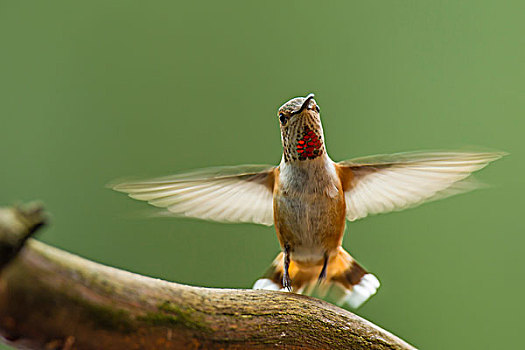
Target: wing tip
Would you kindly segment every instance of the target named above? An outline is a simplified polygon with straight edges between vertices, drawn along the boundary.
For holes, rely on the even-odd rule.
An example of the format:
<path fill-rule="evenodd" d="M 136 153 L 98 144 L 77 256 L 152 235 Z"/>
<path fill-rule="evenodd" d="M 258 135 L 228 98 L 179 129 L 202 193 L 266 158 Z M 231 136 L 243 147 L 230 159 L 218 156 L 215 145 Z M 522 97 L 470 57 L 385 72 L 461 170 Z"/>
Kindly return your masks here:
<path fill-rule="evenodd" d="M 118 192 L 129 193 L 135 188 L 142 187 L 146 184 L 145 183 L 137 182 L 137 180 L 134 181 L 129 179 L 124 179 L 120 178 L 122 179 L 116 179 L 111 181 L 107 183 L 104 187 Z"/>
<path fill-rule="evenodd" d="M 481 157 L 489 162 L 497 160 L 510 154 L 504 151 L 485 149 L 480 149 L 480 147 L 466 147 L 468 148 L 453 150 L 431 150 L 411 151 L 397 152 L 390 154 L 376 154 L 376 155 L 360 157 L 342 161 L 336 164 L 350 166 L 355 165 L 360 166 L 370 164 L 377 162 L 380 164 L 395 161 L 402 161 L 406 160 L 419 161 L 421 157 L 439 157 L 462 156 Z"/>

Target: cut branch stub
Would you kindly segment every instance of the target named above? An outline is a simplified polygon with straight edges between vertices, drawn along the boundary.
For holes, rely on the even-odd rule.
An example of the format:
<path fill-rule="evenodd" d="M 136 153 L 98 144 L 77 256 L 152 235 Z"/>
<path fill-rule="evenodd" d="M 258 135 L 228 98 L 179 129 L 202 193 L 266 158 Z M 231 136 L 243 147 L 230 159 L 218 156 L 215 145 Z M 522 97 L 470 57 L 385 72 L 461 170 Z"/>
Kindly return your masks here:
<path fill-rule="evenodd" d="M 42 206 L 38 204 L 29 204 L 28 206 L 0 209 L 0 270 L 14 258 L 23 246 L 26 240 L 34 234 L 41 226 L 45 224 L 45 218 Z"/>

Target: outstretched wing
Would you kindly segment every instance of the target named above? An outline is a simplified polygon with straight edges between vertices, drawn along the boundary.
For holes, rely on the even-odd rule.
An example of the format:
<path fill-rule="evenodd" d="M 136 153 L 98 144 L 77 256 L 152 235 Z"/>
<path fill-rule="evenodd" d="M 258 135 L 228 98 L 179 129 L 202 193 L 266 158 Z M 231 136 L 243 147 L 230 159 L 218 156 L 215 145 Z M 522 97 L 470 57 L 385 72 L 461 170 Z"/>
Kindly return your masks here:
<path fill-rule="evenodd" d="M 213 168 L 200 170 L 189 173 L 163 178 L 118 184 L 112 187 L 114 190 L 126 193 L 132 198 L 145 201 L 157 207 L 167 208 L 172 214 L 176 215 L 223 222 L 241 222 L 273 225 L 273 188 L 275 167 L 265 166 L 248 165 L 244 166 Z"/>
<path fill-rule="evenodd" d="M 345 194 L 347 219 L 353 221 L 371 214 L 376 214 L 399 210 L 418 205 L 426 201 L 435 200 L 459 193 L 471 190 L 477 187 L 475 182 L 468 178 L 471 173 L 484 167 L 490 162 L 501 158 L 505 153 L 491 152 L 480 153 L 464 152 L 411 152 L 360 158 L 345 161 L 338 163 L 342 175 Z"/>

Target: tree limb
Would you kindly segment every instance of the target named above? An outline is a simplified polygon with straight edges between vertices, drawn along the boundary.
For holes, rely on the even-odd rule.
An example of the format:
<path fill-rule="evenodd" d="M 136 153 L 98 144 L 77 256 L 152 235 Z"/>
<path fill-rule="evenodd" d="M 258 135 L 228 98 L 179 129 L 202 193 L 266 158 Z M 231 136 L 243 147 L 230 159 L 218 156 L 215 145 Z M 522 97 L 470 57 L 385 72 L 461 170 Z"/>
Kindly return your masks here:
<path fill-rule="evenodd" d="M 203 288 L 181 285 L 139 275 L 98 264 L 49 246 L 28 237 L 45 222 L 41 208 L 0 208 L 0 333 L 4 340 L 15 347 L 37 349 L 261 349 L 269 348 L 304 349 L 414 349 L 409 344 L 356 315 L 320 300 L 305 296 L 281 292 Z"/>

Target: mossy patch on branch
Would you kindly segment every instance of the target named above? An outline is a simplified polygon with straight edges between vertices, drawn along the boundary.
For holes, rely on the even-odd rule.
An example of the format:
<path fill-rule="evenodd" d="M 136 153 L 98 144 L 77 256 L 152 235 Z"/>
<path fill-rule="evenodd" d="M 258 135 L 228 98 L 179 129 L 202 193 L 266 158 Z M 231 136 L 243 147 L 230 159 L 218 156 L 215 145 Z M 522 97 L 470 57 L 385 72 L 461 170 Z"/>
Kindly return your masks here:
<path fill-rule="evenodd" d="M 156 312 L 149 312 L 136 318 L 139 320 L 157 326 L 181 326 L 185 328 L 198 330 L 201 331 L 211 331 L 210 327 L 205 323 L 202 316 L 195 310 L 191 308 L 184 308 L 169 301 L 165 301 L 157 305 L 158 311 Z"/>

